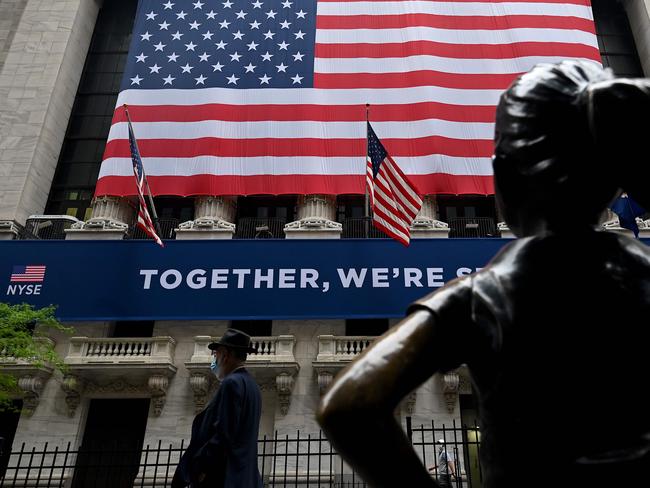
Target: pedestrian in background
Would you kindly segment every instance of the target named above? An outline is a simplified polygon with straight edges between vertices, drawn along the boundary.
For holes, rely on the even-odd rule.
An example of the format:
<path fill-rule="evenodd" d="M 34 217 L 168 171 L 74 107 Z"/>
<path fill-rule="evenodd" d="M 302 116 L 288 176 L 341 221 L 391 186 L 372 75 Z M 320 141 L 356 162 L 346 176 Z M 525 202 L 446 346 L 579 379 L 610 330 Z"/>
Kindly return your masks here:
<path fill-rule="evenodd" d="M 436 472 L 438 476 L 437 480 L 439 485 L 443 488 L 452 488 L 452 477 L 456 479 L 456 469 L 453 455 L 448 452 L 446 448 L 446 444 L 444 439 L 439 439 L 437 442 L 438 449 L 437 456 L 437 464 L 434 466 L 429 468 L 429 471 Z"/>
<path fill-rule="evenodd" d="M 261 410 L 261 396 L 259 388 L 244 366 L 247 354 L 256 351 L 251 345 L 250 336 L 236 329 L 227 329 L 220 341 L 208 344 L 213 356 L 211 367 L 213 372 L 221 382 L 217 392 L 205 409 L 196 416 L 193 422 L 191 440 L 177 467 L 172 483 L 172 488 L 262 488 L 262 481 L 257 464 L 257 443 Z"/>

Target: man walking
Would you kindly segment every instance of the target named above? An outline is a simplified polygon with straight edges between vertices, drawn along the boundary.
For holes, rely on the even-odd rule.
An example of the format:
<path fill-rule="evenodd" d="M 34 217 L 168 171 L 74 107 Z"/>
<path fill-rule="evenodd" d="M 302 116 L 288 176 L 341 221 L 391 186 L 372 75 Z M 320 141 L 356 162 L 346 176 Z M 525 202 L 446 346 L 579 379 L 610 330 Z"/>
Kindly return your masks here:
<path fill-rule="evenodd" d="M 429 468 L 429 471 L 437 472 L 438 476 L 438 484 L 443 488 L 452 488 L 452 476 L 456 479 L 456 472 L 454 458 L 446 449 L 446 444 L 444 439 L 438 439 L 437 443 L 438 447 L 437 462 L 436 466 Z"/>
<path fill-rule="evenodd" d="M 250 336 L 236 329 L 227 329 L 220 341 L 208 344 L 213 356 L 211 368 L 221 382 L 217 392 L 205 409 L 196 416 L 192 425 L 192 434 L 190 443 L 179 463 L 172 482 L 172 488 L 262 488 L 262 482 L 257 465 L 257 442 L 261 409 L 261 394 L 257 384 L 243 366 L 248 353 L 257 351 L 251 347 Z"/>

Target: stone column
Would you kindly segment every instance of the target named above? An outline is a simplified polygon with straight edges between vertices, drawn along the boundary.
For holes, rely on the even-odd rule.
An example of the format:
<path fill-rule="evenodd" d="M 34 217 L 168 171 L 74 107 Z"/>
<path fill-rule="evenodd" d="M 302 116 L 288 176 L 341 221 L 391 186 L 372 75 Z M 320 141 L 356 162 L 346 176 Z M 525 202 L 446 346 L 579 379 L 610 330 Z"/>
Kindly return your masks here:
<path fill-rule="evenodd" d="M 448 238 L 449 234 L 449 227 L 447 223 L 437 220 L 438 214 L 438 208 L 435 196 L 431 195 L 423 196 L 423 202 L 422 207 L 412 225 L 410 230 L 412 238 Z"/>
<path fill-rule="evenodd" d="M 92 217 L 86 222 L 81 222 L 73 224 L 71 228 L 66 230 L 66 239 L 83 239 L 118 240 L 123 239 L 133 219 L 135 212 L 134 208 L 130 205 L 128 199 L 124 197 L 102 196 L 94 199 L 92 203 Z"/>
<path fill-rule="evenodd" d="M 646 77 L 650 76 L 650 0 L 624 0 L 623 2 L 634 38 L 636 47 L 643 70 Z"/>
<path fill-rule="evenodd" d="M 287 239 L 294 239 L 298 238 L 307 239 L 325 238 L 334 239 L 340 238 L 342 231 L 342 224 L 335 221 L 336 215 L 336 197 L 327 195 L 304 195 L 299 198 L 298 205 L 298 220 L 288 223 L 284 228 L 285 235 Z"/>
<path fill-rule="evenodd" d="M 0 128 L 0 175 L 0 219 L 23 223 L 29 215 L 42 214 L 46 204 L 72 107 L 94 27 L 100 2 L 96 0 L 68 0 L 64 2 L 44 2 L 40 0 L 24 0 L 16 2 L 2 2 L 0 9 L 0 25 L 9 30 L 0 45 Z"/>
<path fill-rule="evenodd" d="M 236 212 L 236 197 L 218 196 L 199 196 L 195 198 L 195 219 L 180 224 L 176 231 L 176 240 L 199 239 L 232 239 L 235 232 L 236 227 L 234 223 Z"/>
<path fill-rule="evenodd" d="M 0 240 L 12 240 L 18 238 L 19 230 L 16 224 L 11 220 L 0 220 Z"/>

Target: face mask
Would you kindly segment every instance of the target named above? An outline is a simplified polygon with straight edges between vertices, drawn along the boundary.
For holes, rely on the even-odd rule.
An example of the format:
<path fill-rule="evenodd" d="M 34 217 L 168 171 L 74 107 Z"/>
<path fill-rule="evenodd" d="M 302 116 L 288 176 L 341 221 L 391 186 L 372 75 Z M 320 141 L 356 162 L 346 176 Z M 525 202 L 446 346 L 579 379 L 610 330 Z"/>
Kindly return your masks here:
<path fill-rule="evenodd" d="M 212 359 L 210 366 L 211 371 L 214 375 L 218 377 L 219 369 L 219 365 L 215 356 L 213 354 Z"/>

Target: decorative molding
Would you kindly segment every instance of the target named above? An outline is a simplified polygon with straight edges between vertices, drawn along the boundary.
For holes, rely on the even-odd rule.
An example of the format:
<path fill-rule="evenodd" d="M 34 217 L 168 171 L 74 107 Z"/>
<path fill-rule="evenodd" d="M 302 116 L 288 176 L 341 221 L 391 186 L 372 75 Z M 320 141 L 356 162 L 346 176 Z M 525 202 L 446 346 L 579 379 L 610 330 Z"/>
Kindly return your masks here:
<path fill-rule="evenodd" d="M 299 197 L 298 203 L 297 220 L 289 223 L 284 226 L 284 231 L 287 238 L 340 238 L 342 231 L 342 224 L 335 221 L 336 211 L 336 198 L 332 196 L 322 195 L 304 195 Z"/>
<path fill-rule="evenodd" d="M 517 238 L 514 234 L 510 229 L 507 223 L 502 221 L 497 223 L 497 230 L 502 238 Z"/>
<path fill-rule="evenodd" d="M 403 401 L 403 403 L 404 409 L 407 415 L 413 415 L 415 408 L 417 397 L 417 390 L 413 390 Z"/>
<path fill-rule="evenodd" d="M 602 223 L 601 226 L 603 230 L 608 231 L 619 233 L 631 236 L 633 236 L 633 232 L 627 228 L 623 228 L 620 224 L 619 218 L 614 214 L 613 218 Z M 643 220 L 636 216 L 636 222 L 639 229 L 639 236 L 643 237 L 647 236 L 650 231 L 650 220 Z"/>
<path fill-rule="evenodd" d="M 81 221 L 74 223 L 71 227 L 72 232 L 85 231 L 98 231 L 126 232 L 129 227 L 128 223 L 133 219 L 134 212 L 128 201 L 125 197 L 102 196 L 94 199 L 92 203 L 92 217 L 86 222 Z"/>
<path fill-rule="evenodd" d="M 44 386 L 43 378 L 31 375 L 26 375 L 18 378 L 18 387 L 23 393 L 23 411 L 27 416 L 31 416 L 38 405 L 40 400 L 40 394 Z"/>
<path fill-rule="evenodd" d="M 315 217 L 309 217 L 307 218 L 291 222 L 285 225 L 284 231 L 299 231 L 301 230 L 306 231 L 319 230 L 338 231 L 342 232 L 342 224 L 327 219 Z"/>
<path fill-rule="evenodd" d="M 319 389 L 320 394 L 323 395 L 332 382 L 334 377 L 334 375 L 331 371 L 322 370 L 317 373 L 317 381 Z"/>
<path fill-rule="evenodd" d="M 19 228 L 13 220 L 0 220 L 0 240 L 12 240 L 17 238 L 19 234 Z"/>
<path fill-rule="evenodd" d="M 287 414 L 289 409 L 292 391 L 295 381 L 293 376 L 287 373 L 280 373 L 276 378 L 276 386 L 277 390 L 280 409 L 280 413 L 283 415 Z"/>
<path fill-rule="evenodd" d="M 208 397 L 211 390 L 212 383 L 214 383 L 210 377 L 210 373 L 192 372 L 189 379 L 191 388 L 193 392 L 195 407 L 195 413 L 198 413 L 204 409 L 208 401 Z"/>
<path fill-rule="evenodd" d="M 222 221 L 226 223 L 234 222 L 236 213 L 237 205 L 236 197 L 214 196 L 197 196 L 194 201 L 195 209 L 195 220 L 210 220 L 210 219 Z"/>
<path fill-rule="evenodd" d="M 446 406 L 449 413 L 453 413 L 458 399 L 460 380 L 459 374 L 455 371 L 451 371 L 441 376 L 443 394 Z"/>
<path fill-rule="evenodd" d="M 79 377 L 72 375 L 66 375 L 61 383 L 61 387 L 66 394 L 65 399 L 68 409 L 68 414 L 70 417 L 74 417 L 76 410 L 80 403 L 81 395 L 84 389 L 84 381 Z"/>
<path fill-rule="evenodd" d="M 199 231 L 221 231 L 234 233 L 236 229 L 236 225 L 216 217 L 203 217 L 188 221 L 179 224 L 178 229 L 184 231 L 194 230 Z"/>
<path fill-rule="evenodd" d="M 194 198 L 195 216 L 194 220 L 187 221 L 180 224 L 176 230 L 176 239 L 232 239 L 236 230 L 236 226 L 233 222 L 236 214 L 236 197 L 212 196 L 198 196 Z"/>
<path fill-rule="evenodd" d="M 160 416 L 166 401 L 166 395 L 169 384 L 169 377 L 162 375 L 151 375 L 148 380 L 147 386 L 152 395 L 153 412 L 156 417 Z"/>
<path fill-rule="evenodd" d="M 107 383 L 102 383 L 102 384 L 91 381 L 85 381 L 84 393 L 93 394 L 101 394 L 120 393 L 133 394 L 142 393 L 144 389 L 142 385 L 129 383 L 121 378 L 115 380 Z"/>
<path fill-rule="evenodd" d="M 411 226 L 411 230 L 440 230 L 449 232 L 449 225 L 446 223 L 439 220 L 433 219 L 426 217 L 421 217 L 416 217 Z"/>

